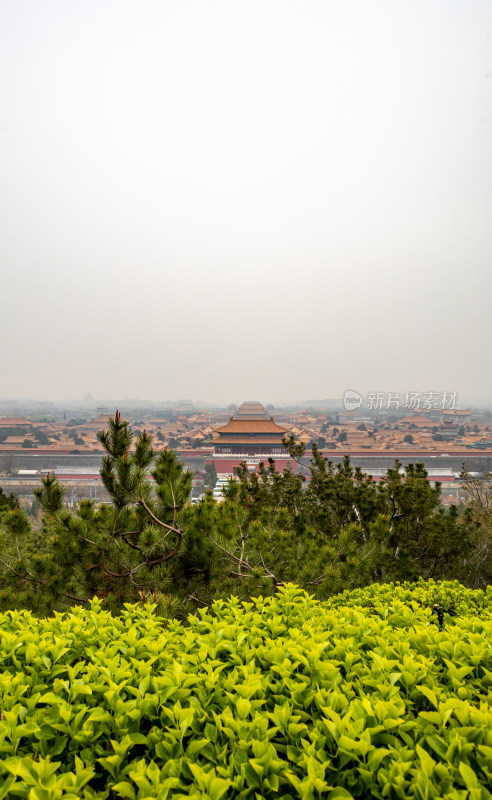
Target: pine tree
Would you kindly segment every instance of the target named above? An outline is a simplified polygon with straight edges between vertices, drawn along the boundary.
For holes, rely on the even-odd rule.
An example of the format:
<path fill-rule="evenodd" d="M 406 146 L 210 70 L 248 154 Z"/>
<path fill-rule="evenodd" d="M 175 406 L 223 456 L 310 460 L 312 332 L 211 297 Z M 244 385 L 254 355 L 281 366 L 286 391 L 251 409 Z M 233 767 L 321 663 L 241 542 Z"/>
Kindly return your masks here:
<path fill-rule="evenodd" d="M 192 474 L 185 470 L 172 451 L 161 451 L 155 459 L 150 437 L 144 431 L 136 440 L 133 448 L 133 436 L 126 421 L 117 413 L 109 422 L 109 429 L 98 436 L 107 454 L 100 469 L 102 481 L 113 502 L 96 509 L 94 501 L 82 501 L 75 512 L 66 511 L 63 506 L 64 491 L 56 478 L 48 474 L 42 481 L 42 487 L 35 493 L 45 512 L 41 536 L 36 538 L 36 553 L 32 552 L 33 536 L 24 558 L 19 557 L 17 565 L 4 559 L 3 567 L 22 594 L 37 592 L 38 607 L 44 605 L 48 611 L 68 601 L 86 603 L 96 594 L 105 599 L 112 608 L 119 608 L 123 602 L 151 596 L 169 612 L 169 587 L 168 565 L 183 549 L 184 530 L 180 523 L 180 515 L 190 497 Z M 12 536 L 17 532 L 11 515 L 4 523 Z M 22 533 L 28 535 L 24 525 Z"/>

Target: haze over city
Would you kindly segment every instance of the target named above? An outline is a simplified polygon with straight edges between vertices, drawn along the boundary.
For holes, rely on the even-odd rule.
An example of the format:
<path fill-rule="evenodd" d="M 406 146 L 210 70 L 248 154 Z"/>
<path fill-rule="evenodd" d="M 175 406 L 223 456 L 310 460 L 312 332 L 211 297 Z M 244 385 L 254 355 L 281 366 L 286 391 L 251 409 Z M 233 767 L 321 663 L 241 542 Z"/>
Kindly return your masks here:
<path fill-rule="evenodd" d="M 95 398 L 139 397 L 154 401 L 184 397 L 206 402 L 259 397 L 271 402 L 342 396 L 344 391 L 449 391 L 477 404 L 490 400 L 492 159 L 491 155 L 492 5 L 485 1 L 253 2 L 24 2 L 0 5 L 0 231 L 2 363 L 0 397 L 80 398 L 91 391 Z"/>

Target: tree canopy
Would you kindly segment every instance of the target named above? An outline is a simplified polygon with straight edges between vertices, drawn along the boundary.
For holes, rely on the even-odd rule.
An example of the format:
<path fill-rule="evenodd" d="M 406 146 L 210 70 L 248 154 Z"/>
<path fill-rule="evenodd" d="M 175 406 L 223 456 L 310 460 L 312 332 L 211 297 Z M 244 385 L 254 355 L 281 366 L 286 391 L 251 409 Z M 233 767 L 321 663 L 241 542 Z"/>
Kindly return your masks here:
<path fill-rule="evenodd" d="M 231 594 L 244 598 L 259 594 L 268 595 L 287 582 L 295 582 L 322 600 L 342 590 L 379 582 L 425 579 L 457 579 L 474 588 L 489 583 L 492 527 L 490 489 L 464 473 L 464 485 L 469 487 L 469 503 L 463 508 L 441 506 L 441 485 L 430 483 L 424 466 L 395 464 L 379 482 L 352 465 L 348 456 L 336 467 L 313 445 L 308 475 L 290 471 L 277 472 L 273 460 L 261 465 L 259 473 L 250 473 L 244 465 L 226 488 L 224 502 L 215 501 L 210 490 L 197 506 L 190 503 L 192 477 L 171 449 L 155 453 L 145 430 L 135 438 L 127 422 L 117 413 L 99 437 L 106 453 L 99 473 L 112 502 L 98 505 L 92 500 L 83 500 L 73 511 L 64 507 L 64 489 L 53 475 L 47 475 L 36 495 L 43 509 L 42 524 L 36 528 L 12 498 L 0 494 L 0 526 L 2 542 L 0 607 L 23 606 L 44 614 L 78 603 L 87 604 L 96 594 L 114 611 L 127 602 L 152 597 L 160 614 L 184 614 L 194 606 L 209 605 L 215 597 Z M 292 458 L 300 461 L 305 449 L 291 437 L 284 442 Z"/>

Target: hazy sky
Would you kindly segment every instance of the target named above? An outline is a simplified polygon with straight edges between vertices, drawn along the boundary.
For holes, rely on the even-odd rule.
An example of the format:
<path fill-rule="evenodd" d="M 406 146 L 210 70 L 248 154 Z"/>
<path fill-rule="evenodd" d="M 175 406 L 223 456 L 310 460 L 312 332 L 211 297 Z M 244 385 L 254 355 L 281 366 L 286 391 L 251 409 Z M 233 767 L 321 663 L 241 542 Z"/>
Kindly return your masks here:
<path fill-rule="evenodd" d="M 75 397 L 91 392 L 98 399 L 112 397 L 282 400 L 341 396 L 344 390 L 455 391 L 479 399 L 492 398 L 491 344 L 492 228 L 492 0 L 180 0 L 0 0 L 0 396 Z"/>

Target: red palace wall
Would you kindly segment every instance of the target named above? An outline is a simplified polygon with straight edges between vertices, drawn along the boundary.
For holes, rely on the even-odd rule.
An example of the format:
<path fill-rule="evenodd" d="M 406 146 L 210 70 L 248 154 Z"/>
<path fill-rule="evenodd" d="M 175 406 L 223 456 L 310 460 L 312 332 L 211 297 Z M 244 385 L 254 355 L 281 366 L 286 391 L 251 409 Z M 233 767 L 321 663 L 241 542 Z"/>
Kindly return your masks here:
<path fill-rule="evenodd" d="M 213 458 L 207 459 L 207 463 L 214 463 L 215 469 L 217 473 L 235 474 L 240 464 L 244 462 L 244 458 L 230 459 L 219 458 L 217 459 Z M 289 467 L 293 472 L 297 471 L 298 465 L 294 460 L 287 458 L 285 459 L 275 459 L 275 463 L 276 471 L 280 472 Z M 265 456 L 263 463 L 268 467 L 268 456 Z M 256 471 L 259 472 L 259 465 L 256 465 Z"/>

